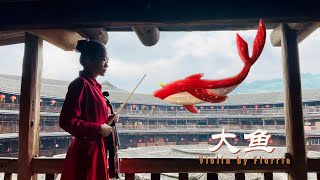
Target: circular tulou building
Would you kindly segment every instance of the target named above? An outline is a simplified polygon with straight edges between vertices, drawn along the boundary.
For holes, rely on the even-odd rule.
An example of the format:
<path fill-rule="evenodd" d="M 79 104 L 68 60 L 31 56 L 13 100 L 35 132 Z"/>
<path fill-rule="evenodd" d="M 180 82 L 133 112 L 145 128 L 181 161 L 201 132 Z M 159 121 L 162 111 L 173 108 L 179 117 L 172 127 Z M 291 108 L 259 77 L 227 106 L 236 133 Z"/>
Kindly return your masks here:
<path fill-rule="evenodd" d="M 228 159 L 240 157 L 253 158 L 272 158 L 276 159 L 285 157 L 286 149 L 284 110 L 284 94 L 280 92 L 248 94 L 231 95 L 225 102 L 217 104 L 206 103 L 196 106 L 200 113 L 194 115 L 181 106 L 172 105 L 154 97 L 150 94 L 143 94 L 135 93 L 125 106 L 120 115 L 120 120 L 117 126 L 120 142 L 119 158 L 200 158 L 204 158 L 203 163 L 218 163 L 222 160 L 226 164 Z M 50 79 L 42 79 L 40 107 L 40 156 L 59 157 L 64 156 L 72 140 L 71 135 L 59 128 L 59 116 L 64 100 L 70 82 Z M 18 157 L 18 131 L 20 92 L 21 77 L 9 75 L 0 74 L 0 156 L 13 157 Z M 305 125 L 305 145 L 308 152 L 307 157 L 320 157 L 320 131 L 320 89 L 302 91 L 304 121 Z M 250 147 L 250 140 L 244 136 L 255 132 L 260 129 L 271 135 L 266 141 L 268 146 L 276 148 L 271 154 L 266 152 L 244 152 L 244 149 Z M 109 82 L 103 82 L 102 91 L 108 91 L 112 106 L 115 112 L 131 93 L 114 86 Z M 225 129 L 225 133 L 234 133 L 235 137 L 226 139 L 230 145 L 241 150 L 236 154 L 231 153 L 229 148 L 224 144 L 216 152 L 208 151 L 220 143 L 220 139 L 211 138 L 215 134 L 221 134 Z M 188 179 L 207 179 L 207 173 L 188 173 Z M 161 173 L 161 179 L 178 179 L 180 174 L 170 173 Z M 234 179 L 235 174 L 224 173 L 219 175 L 219 179 Z M 151 179 L 151 174 L 136 174 L 135 179 Z M 264 174 L 250 173 L 250 179 L 261 179 Z M 274 179 L 282 179 L 286 177 L 286 173 L 274 173 Z"/>

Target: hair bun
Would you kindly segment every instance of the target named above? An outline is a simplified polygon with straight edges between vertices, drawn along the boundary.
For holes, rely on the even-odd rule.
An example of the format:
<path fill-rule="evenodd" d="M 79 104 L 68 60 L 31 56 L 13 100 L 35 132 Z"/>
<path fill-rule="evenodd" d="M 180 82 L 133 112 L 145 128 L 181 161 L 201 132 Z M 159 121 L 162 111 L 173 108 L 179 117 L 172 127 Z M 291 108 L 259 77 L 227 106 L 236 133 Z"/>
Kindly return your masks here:
<path fill-rule="evenodd" d="M 76 48 L 77 51 L 82 53 L 83 51 L 84 53 L 85 49 L 87 49 L 88 40 L 78 40 Z"/>

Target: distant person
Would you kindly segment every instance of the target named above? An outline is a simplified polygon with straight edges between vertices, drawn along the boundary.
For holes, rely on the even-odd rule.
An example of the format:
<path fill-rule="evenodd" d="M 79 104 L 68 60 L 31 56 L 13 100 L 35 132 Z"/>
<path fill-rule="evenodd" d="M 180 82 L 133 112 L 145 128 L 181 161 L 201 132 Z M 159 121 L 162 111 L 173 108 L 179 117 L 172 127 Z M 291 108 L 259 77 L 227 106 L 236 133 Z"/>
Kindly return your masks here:
<path fill-rule="evenodd" d="M 79 77 L 72 81 L 68 88 L 68 91 L 61 112 L 59 122 L 60 127 L 71 134 L 74 138 L 68 150 L 62 171 L 61 180 L 105 180 L 109 179 L 108 168 L 108 160 L 106 156 L 105 145 L 103 139 L 112 132 L 112 127 L 106 124 L 113 118 L 117 119 L 118 115 L 113 115 L 109 117 L 110 112 L 101 90 L 101 85 L 96 81 L 97 76 L 104 76 L 108 65 L 107 51 L 103 44 L 93 41 L 80 40 L 77 45 L 76 50 L 81 53 L 80 58 L 80 63 L 83 67 L 83 71 L 80 71 Z"/>

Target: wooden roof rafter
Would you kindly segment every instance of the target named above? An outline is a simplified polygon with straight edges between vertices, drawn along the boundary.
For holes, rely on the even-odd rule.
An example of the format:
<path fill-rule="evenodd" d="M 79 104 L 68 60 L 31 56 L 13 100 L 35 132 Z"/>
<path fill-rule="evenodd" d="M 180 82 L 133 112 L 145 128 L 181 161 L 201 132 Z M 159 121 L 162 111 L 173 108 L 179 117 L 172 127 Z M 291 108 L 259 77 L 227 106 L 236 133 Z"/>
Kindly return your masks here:
<path fill-rule="evenodd" d="M 0 46 L 15 44 L 22 43 L 25 41 L 24 34 L 24 32 L 22 31 L 0 31 Z"/>
<path fill-rule="evenodd" d="M 297 40 L 299 44 L 316 30 L 320 27 L 320 22 L 314 22 L 312 23 L 294 23 L 288 24 L 289 28 L 293 30 L 297 31 Z M 279 25 L 272 31 L 270 38 L 271 42 L 271 43 L 273 46 L 280 47 L 281 45 L 281 29 Z"/>
<path fill-rule="evenodd" d="M 72 29 L 86 39 L 93 34 L 97 33 L 102 35 L 103 39 L 96 38 L 101 42 L 106 43 L 107 39 L 106 32 L 101 34 L 104 31 L 134 31 L 142 43 L 147 46 L 151 46 L 155 44 L 159 41 L 159 31 L 201 31 L 224 30 L 247 30 L 256 29 L 258 23 L 258 19 L 263 19 L 268 29 L 276 28 L 271 35 L 272 44 L 276 46 L 280 46 L 279 28 L 275 27 L 280 23 L 290 23 L 292 29 L 296 29 L 299 33 L 298 40 L 300 42 L 318 28 L 318 23 L 314 22 L 320 22 L 320 13 L 318 13 L 317 5 L 312 2 L 305 3 L 295 2 L 279 1 L 275 7 L 272 3 L 255 3 L 247 4 L 240 1 L 232 0 L 227 3 L 220 1 L 203 1 L 200 3 L 196 1 L 183 2 L 178 0 L 174 0 L 168 4 L 164 1 L 115 1 L 107 2 L 94 0 L 88 4 L 75 3 L 72 1 L 65 2 L 61 1 L 15 0 L 5 0 L 0 2 L 0 30 L 11 30 L 11 36 L 2 36 L 0 31 L 0 45 L 4 45 L 23 42 L 24 39 L 21 30 L 27 29 L 39 32 L 38 29 Z M 56 44 L 63 49 L 68 50 L 73 49 L 75 43 L 65 42 L 66 46 L 60 43 Z M 69 40 L 73 39 L 75 35 L 68 35 L 66 39 Z M 55 11 L 59 7 L 59 14 Z M 62 2 L 65 6 L 60 6 Z M 12 30 L 18 30 L 14 33 Z M 47 39 L 47 32 L 45 36 Z"/>
<path fill-rule="evenodd" d="M 158 27 L 148 26 L 143 26 L 139 25 L 141 26 L 133 26 L 132 28 L 135 32 L 142 44 L 144 44 L 146 46 L 152 46 L 156 44 L 159 40 L 160 36 L 160 32 Z"/>
<path fill-rule="evenodd" d="M 100 42 L 105 45 L 107 44 L 109 37 L 106 29 L 102 28 L 86 28 L 82 29 L 73 30 L 59 29 L 48 29 L 40 30 L 36 29 L 27 31 L 28 32 L 35 35 L 60 48 L 66 51 L 71 51 L 75 49 L 78 40 L 84 39 L 95 40 Z M 136 33 L 141 42 L 146 46 L 152 46 L 156 44 L 159 40 L 160 36 L 159 28 L 150 26 L 135 26 L 131 28 L 136 32 Z M 0 30 L 0 45 L 7 45 L 20 43 L 24 43 L 24 31 L 16 31 L 18 32 L 13 31 L 7 32 L 9 31 L 1 32 Z"/>
<path fill-rule="evenodd" d="M 25 32 L 27 32 L 33 34 L 54 45 L 66 51 L 71 51 L 75 49 L 78 40 L 85 39 L 95 40 L 100 42 L 104 44 L 105 45 L 108 41 L 108 34 L 106 30 L 102 28 L 98 28 L 90 29 L 86 28 L 88 29 L 69 30 L 63 29 L 50 29 L 40 30 L 36 29 L 36 30 L 13 31 L 0 31 L 0 46 L 20 43 L 24 43 L 25 37 Z"/>
<path fill-rule="evenodd" d="M 103 1 L 93 0 L 88 3 L 80 3 L 75 1 L 49 0 L 45 1 L 33 0 L 5 0 L 0 2 L 0 30 L 20 30 L 66 29 L 75 31 L 85 38 L 88 33 L 84 32 L 90 28 L 99 28 L 98 33 L 102 31 L 134 31 L 142 43 L 147 46 L 151 46 L 155 44 L 159 41 L 159 31 L 206 31 L 229 30 L 256 30 L 258 25 L 259 19 L 263 19 L 267 29 L 273 29 L 280 23 L 309 23 L 320 22 L 320 14 L 317 7 L 317 2 L 301 2 L 281 0 L 275 6 L 273 3 L 256 1 L 249 4 L 241 1 L 231 0 L 226 3 L 225 1 L 188 1 L 174 0 L 169 3 L 165 1 L 153 1 L 149 0 L 139 1 Z M 62 49 L 71 49 L 69 44 Z M 11 42 L 21 42 L 21 36 L 20 39 Z"/>
<path fill-rule="evenodd" d="M 184 29 L 193 29 L 189 27 L 205 27 L 206 29 L 223 30 L 240 30 L 255 29 L 260 18 L 265 21 L 267 28 L 273 28 L 275 24 L 284 23 L 315 22 L 320 20 L 320 15 L 318 9 L 317 2 L 310 1 L 306 2 L 281 0 L 275 4 L 268 2 L 255 1 L 250 3 L 235 0 L 223 1 L 188 1 L 174 0 L 169 3 L 166 1 L 137 0 L 129 1 L 107 1 L 93 0 L 88 3 L 80 3 L 76 1 L 49 0 L 45 1 L 20 1 L 14 2 L 0 1 L 0 30 L 7 30 L 36 29 L 71 29 L 94 28 L 108 28 L 109 30 L 122 28 L 131 31 L 131 27 L 138 25 L 147 25 L 169 30 L 170 27 L 184 31 Z"/>
<path fill-rule="evenodd" d="M 104 44 L 104 45 L 107 44 L 109 37 L 107 31 L 103 28 L 83 28 L 85 29 L 81 29 L 77 30 L 77 34 L 78 33 L 83 37 L 91 40 L 95 40 L 100 42 Z"/>
<path fill-rule="evenodd" d="M 66 51 L 71 51 L 75 49 L 78 40 L 84 39 L 83 37 L 76 32 L 74 31 L 60 29 L 57 29 L 53 30 L 33 30 L 29 32 L 31 33 L 56 46 Z"/>

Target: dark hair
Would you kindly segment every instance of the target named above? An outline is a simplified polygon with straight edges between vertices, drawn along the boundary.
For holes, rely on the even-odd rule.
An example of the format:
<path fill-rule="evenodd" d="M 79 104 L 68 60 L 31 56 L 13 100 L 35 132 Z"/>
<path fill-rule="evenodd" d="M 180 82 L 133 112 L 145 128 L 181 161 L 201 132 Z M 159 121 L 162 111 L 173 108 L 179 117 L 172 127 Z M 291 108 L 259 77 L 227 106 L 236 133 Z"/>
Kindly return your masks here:
<path fill-rule="evenodd" d="M 108 91 L 104 91 L 103 93 L 103 97 L 104 96 L 108 97 L 109 96 L 109 92 Z"/>
<path fill-rule="evenodd" d="M 99 42 L 90 40 L 80 40 L 77 42 L 76 51 L 77 51 L 81 53 L 80 58 L 80 63 L 83 67 L 85 59 L 88 58 L 92 60 L 95 60 L 102 57 L 104 55 L 106 55 L 106 49 L 104 45 Z"/>

